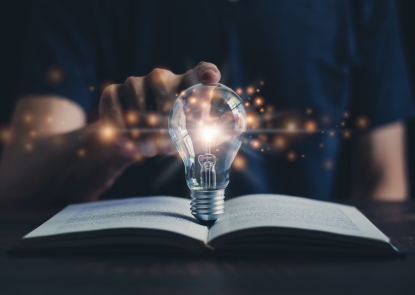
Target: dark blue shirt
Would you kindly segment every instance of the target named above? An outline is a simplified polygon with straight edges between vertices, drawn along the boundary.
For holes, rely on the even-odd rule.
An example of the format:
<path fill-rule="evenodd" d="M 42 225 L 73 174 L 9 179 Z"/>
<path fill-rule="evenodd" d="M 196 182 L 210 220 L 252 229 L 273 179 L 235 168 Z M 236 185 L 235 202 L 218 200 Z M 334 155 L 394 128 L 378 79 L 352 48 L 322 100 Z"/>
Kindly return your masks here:
<path fill-rule="evenodd" d="M 271 127 L 263 123 L 263 128 L 277 130 L 293 122 L 296 130 L 311 120 L 322 130 L 314 134 L 270 132 L 262 136 L 264 151 L 250 149 L 249 140 L 241 153 L 248 160 L 244 171 L 232 170 L 227 196 L 261 192 L 283 193 L 325 199 L 338 194 L 344 176 L 340 163 L 348 161 L 341 124 L 354 131 L 356 118 L 363 118 L 370 129 L 412 116 L 413 111 L 401 41 L 395 1 L 363 0 L 355 1 L 339 0 L 241 1 L 234 3 L 223 1 L 153 1 L 34 1 L 28 26 L 26 47 L 18 95 L 33 94 L 56 94 L 71 99 L 83 107 L 92 121 L 97 119 L 96 112 L 100 96 L 100 88 L 107 83 L 123 83 L 128 76 L 145 76 L 155 67 L 164 67 L 181 74 L 203 60 L 218 64 L 224 75 L 224 83 L 233 88 L 252 86 L 260 89 L 260 95 L 277 110 Z M 106 196 L 162 194 L 187 196 L 183 164 L 175 157 L 158 156 L 128 169 Z M 281 150 L 276 148 L 279 134 L 288 142 L 288 148 Z M 255 96 L 243 94 L 244 101 Z M 57 78 L 49 73 L 57 70 L 59 74 Z"/>

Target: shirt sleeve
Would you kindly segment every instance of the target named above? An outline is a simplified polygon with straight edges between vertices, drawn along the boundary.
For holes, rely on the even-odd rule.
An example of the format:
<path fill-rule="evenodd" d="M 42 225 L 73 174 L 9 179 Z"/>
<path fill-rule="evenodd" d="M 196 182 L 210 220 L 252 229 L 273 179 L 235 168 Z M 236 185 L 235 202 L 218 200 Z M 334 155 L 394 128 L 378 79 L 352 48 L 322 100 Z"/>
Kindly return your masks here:
<path fill-rule="evenodd" d="M 26 32 L 23 51 L 23 58 L 21 64 L 21 70 L 16 93 L 18 97 L 26 95 L 41 94 L 59 95 L 72 100 L 81 106 L 88 113 L 93 103 L 94 95 L 93 90 L 97 80 L 95 73 L 95 67 L 94 40 L 92 34 L 91 16 L 88 18 L 88 8 L 86 4 L 81 10 L 79 5 L 73 5 L 71 1 L 33 1 Z"/>
<path fill-rule="evenodd" d="M 355 6 L 356 23 L 355 31 L 357 43 L 357 65 L 355 69 L 352 113 L 356 116 L 364 116 L 368 118 L 372 128 L 400 120 L 406 119 L 414 115 L 414 110 L 408 74 L 406 67 L 407 63 L 403 49 L 397 9 L 395 1 L 359 0 Z"/>

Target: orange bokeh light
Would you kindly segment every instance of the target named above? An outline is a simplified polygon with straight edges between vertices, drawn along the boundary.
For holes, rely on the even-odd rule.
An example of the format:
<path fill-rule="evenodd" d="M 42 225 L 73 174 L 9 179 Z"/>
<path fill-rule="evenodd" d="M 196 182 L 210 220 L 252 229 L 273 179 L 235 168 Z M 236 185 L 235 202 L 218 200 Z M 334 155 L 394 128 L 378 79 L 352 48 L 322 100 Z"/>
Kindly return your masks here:
<path fill-rule="evenodd" d="M 317 123 L 315 121 L 311 120 L 307 121 L 305 125 L 305 129 L 309 132 L 313 132 L 317 130 Z"/>

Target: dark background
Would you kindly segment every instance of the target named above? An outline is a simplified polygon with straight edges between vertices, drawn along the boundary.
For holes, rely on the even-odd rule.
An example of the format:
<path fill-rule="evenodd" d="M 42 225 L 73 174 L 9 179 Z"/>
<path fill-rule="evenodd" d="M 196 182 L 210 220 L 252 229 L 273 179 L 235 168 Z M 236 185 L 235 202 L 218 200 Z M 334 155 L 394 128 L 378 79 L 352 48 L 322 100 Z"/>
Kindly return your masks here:
<path fill-rule="evenodd" d="M 19 0 L 15 1 L 0 1 L 0 43 L 1 41 L 0 53 L 0 127 L 8 125 L 16 98 L 14 95 L 22 54 L 22 47 L 27 17 L 31 1 L 27 0 Z M 415 19 L 414 15 L 415 11 L 415 0 L 398 0 L 401 17 L 401 29 L 408 62 L 408 67 L 411 75 L 412 83 L 412 89 L 414 94 L 415 76 Z M 411 187 L 410 188 L 410 196 L 415 197 L 415 154 L 414 150 L 415 144 L 415 119 L 407 123 L 407 148 L 408 162 L 407 166 L 409 171 Z"/>

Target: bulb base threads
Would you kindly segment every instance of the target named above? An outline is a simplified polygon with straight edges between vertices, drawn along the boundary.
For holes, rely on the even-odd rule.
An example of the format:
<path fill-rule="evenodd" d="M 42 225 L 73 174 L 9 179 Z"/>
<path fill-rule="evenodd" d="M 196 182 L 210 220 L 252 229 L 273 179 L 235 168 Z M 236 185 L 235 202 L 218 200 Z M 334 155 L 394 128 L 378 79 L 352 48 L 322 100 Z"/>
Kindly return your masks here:
<path fill-rule="evenodd" d="M 202 223 L 207 225 L 211 225 L 218 219 L 220 215 L 224 213 L 224 200 L 225 196 L 224 194 L 225 190 L 223 189 L 221 190 L 214 190 L 200 191 L 192 190 L 190 191 L 191 199 L 191 211 L 192 215 L 196 218 Z"/>

